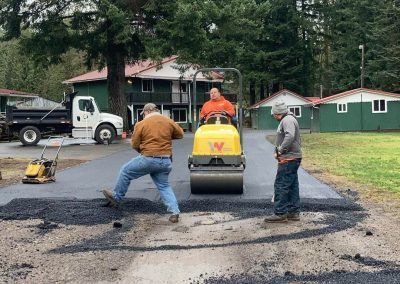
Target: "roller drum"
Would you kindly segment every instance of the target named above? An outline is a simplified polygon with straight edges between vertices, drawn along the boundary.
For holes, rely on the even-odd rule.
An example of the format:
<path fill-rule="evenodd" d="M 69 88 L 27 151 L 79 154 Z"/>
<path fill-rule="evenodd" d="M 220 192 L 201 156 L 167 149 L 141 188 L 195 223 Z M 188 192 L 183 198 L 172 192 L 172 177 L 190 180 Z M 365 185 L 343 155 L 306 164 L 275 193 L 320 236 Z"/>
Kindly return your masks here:
<path fill-rule="evenodd" d="M 192 170 L 190 174 L 191 193 L 196 194 L 214 194 L 212 193 L 221 194 L 243 194 L 243 170 L 235 171 L 231 170 L 229 171 L 217 170 L 219 171 L 211 170 Z"/>

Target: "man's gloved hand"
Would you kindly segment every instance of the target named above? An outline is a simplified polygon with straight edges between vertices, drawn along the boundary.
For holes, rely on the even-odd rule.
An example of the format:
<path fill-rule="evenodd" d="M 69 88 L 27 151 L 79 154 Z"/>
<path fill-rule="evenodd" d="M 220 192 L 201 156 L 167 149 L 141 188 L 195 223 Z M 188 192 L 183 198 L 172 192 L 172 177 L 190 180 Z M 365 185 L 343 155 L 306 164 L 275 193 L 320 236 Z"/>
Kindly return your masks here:
<path fill-rule="evenodd" d="M 274 158 L 278 160 L 279 162 L 279 158 L 281 157 L 279 157 L 281 154 L 278 149 L 278 147 L 275 147 Z"/>

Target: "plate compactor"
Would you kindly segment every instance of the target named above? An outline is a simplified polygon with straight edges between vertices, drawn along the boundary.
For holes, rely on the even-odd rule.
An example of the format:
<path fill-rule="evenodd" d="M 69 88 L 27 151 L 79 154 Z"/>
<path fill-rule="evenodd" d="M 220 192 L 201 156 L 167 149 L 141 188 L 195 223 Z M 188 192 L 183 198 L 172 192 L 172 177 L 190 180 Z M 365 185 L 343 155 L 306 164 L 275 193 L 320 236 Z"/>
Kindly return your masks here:
<path fill-rule="evenodd" d="M 205 124 L 199 127 L 195 133 L 193 151 L 188 160 L 188 165 L 190 172 L 190 180 L 191 192 L 194 194 L 211 193 L 238 194 L 243 194 L 243 177 L 245 166 L 245 157 L 242 151 L 239 134 L 235 126 L 231 125 L 229 117 L 224 114 L 215 112 L 210 114 L 208 119 Z"/>
<path fill-rule="evenodd" d="M 25 176 L 22 180 L 23 183 L 38 184 L 53 182 L 55 182 L 55 174 L 57 166 L 58 155 L 64 141 L 64 137 L 55 137 L 53 136 L 48 138 L 48 140 L 44 147 L 40 158 L 32 161 L 28 164 L 25 174 Z M 58 147 L 55 155 L 54 159 L 48 159 L 44 157 L 44 155 L 48 146 Z"/>

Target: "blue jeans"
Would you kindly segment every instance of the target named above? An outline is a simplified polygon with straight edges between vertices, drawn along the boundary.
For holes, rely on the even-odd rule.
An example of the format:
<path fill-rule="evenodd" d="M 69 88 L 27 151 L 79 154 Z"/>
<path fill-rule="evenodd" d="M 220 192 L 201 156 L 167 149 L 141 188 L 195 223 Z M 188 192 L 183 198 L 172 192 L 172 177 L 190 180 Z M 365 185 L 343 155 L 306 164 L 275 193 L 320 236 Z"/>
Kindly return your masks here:
<path fill-rule="evenodd" d="M 301 161 L 300 159 L 296 160 L 290 161 L 283 164 L 278 164 L 278 168 L 274 185 L 274 208 L 275 214 L 297 213 L 300 212 L 300 202 L 299 189 L 298 174 L 297 172 L 300 165 Z"/>
<path fill-rule="evenodd" d="M 174 193 L 168 181 L 168 176 L 172 169 L 171 159 L 166 157 L 160 158 L 147 157 L 142 155 L 139 155 L 123 165 L 119 173 L 115 187 L 112 194 L 114 199 L 119 202 L 122 200 L 125 195 L 132 180 L 136 179 L 149 173 L 159 192 L 162 201 L 167 208 L 167 211 L 177 215 L 179 212 L 178 204 Z"/>

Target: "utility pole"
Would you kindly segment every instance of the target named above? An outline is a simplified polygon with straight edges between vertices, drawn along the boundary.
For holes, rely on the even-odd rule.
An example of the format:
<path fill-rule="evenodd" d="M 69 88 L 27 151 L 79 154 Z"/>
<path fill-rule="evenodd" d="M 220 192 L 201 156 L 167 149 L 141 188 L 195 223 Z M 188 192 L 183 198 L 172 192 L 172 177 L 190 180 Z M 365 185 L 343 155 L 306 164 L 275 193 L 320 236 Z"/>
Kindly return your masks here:
<path fill-rule="evenodd" d="M 361 88 L 364 88 L 364 53 L 365 55 L 364 48 L 364 44 L 360 45 L 359 46 L 359 50 L 360 48 L 362 52 L 361 65 Z"/>

